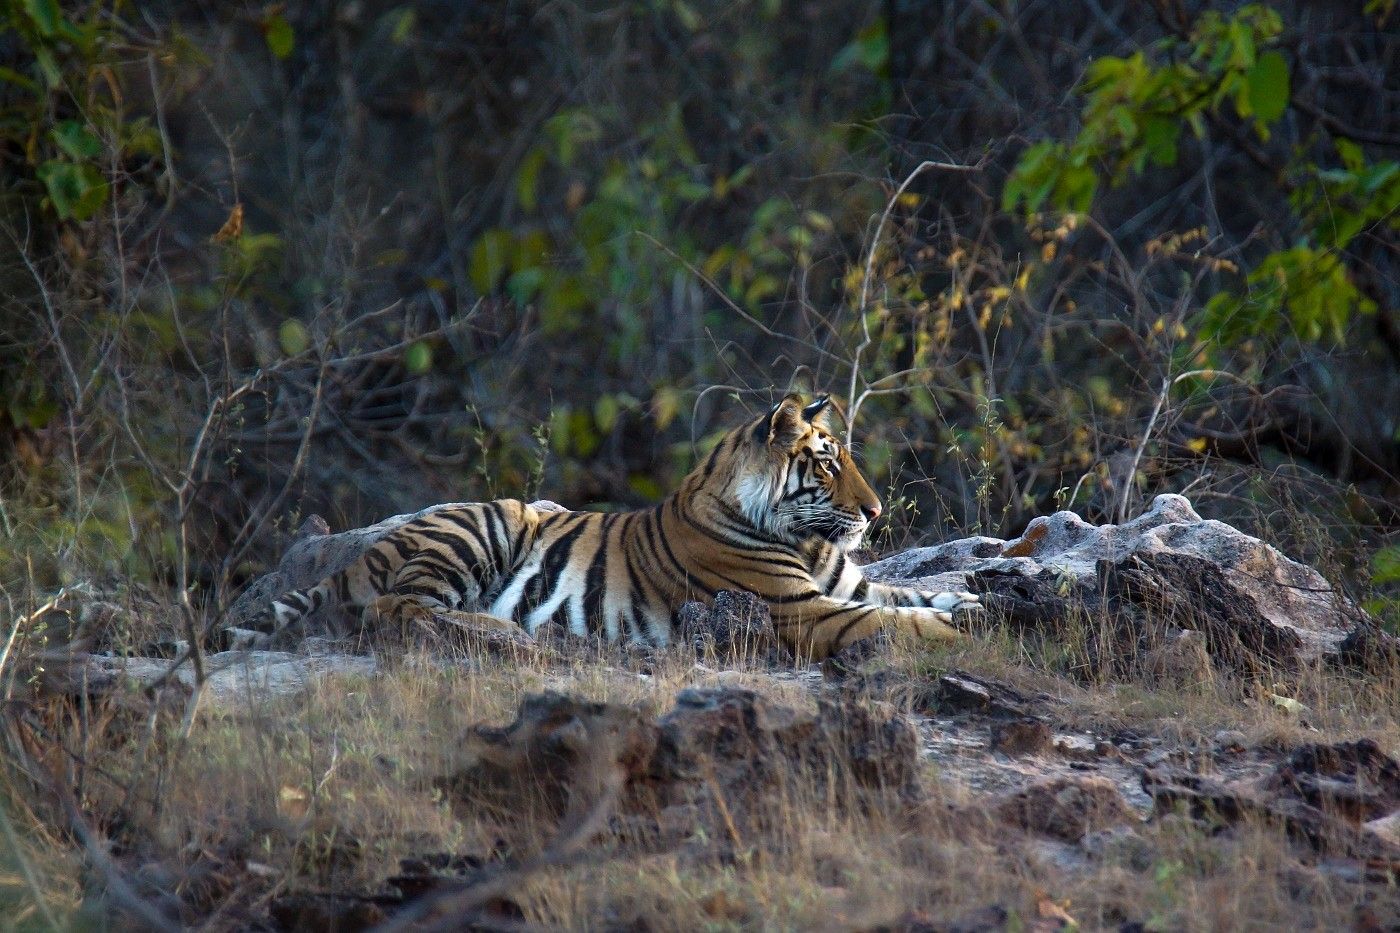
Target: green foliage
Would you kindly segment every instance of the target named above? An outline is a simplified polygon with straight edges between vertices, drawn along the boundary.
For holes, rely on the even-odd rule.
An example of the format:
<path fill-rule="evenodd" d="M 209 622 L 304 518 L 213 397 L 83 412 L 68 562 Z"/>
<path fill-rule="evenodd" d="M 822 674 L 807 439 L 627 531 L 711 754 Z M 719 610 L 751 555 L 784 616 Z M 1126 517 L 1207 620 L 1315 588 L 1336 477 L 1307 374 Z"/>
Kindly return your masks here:
<path fill-rule="evenodd" d="M 1343 342 L 1347 325 L 1359 314 L 1374 314 L 1377 303 L 1359 290 L 1343 257 L 1358 234 L 1379 225 L 1400 231 L 1400 161 L 1368 163 L 1358 145 L 1341 138 L 1335 144 L 1342 166 L 1325 168 L 1309 162 L 1297 171 L 1302 177 L 1289 200 L 1300 221 L 1303 236 L 1296 246 L 1266 255 L 1245 278 L 1245 291 L 1221 292 L 1210 299 L 1202 316 L 1202 337 L 1228 345 L 1257 335 L 1275 332 L 1285 321 L 1294 337 L 1307 341 L 1326 339 Z"/>
<path fill-rule="evenodd" d="M 1080 91 L 1085 96 L 1079 133 L 1069 142 L 1046 140 L 1028 147 L 1001 192 L 1005 210 L 1087 212 L 1092 206 L 1103 176 L 1115 186 L 1153 166 L 1168 167 L 1178 162 L 1178 139 L 1185 128 L 1199 138 L 1206 133 L 1206 116 L 1217 115 L 1228 105 L 1264 142 L 1287 108 L 1291 95 L 1289 65 L 1280 51 L 1266 47 L 1283 32 L 1280 16 L 1267 6 L 1252 4 L 1228 16 L 1209 10 L 1199 17 L 1188 40 L 1162 39 L 1151 50 L 1124 57 L 1103 57 L 1090 65 Z M 1283 331 L 1300 341 L 1343 340 L 1349 323 L 1358 315 L 1374 313 L 1377 304 L 1358 289 L 1342 253 L 1361 231 L 1380 222 L 1400 230 L 1400 162 L 1367 163 L 1359 147 L 1343 138 L 1336 142 L 1342 167 L 1300 166 L 1290 200 L 1300 222 L 1301 234 L 1294 245 L 1268 254 L 1243 274 L 1242 287 L 1217 293 L 1207 301 L 1199 322 L 1201 337 L 1213 346 L 1231 346 L 1255 336 Z"/>
<path fill-rule="evenodd" d="M 1079 91 L 1085 97 L 1079 134 L 1069 142 L 1045 141 L 1029 147 L 1021 157 L 1002 190 L 1003 209 L 1034 213 L 1046 208 L 1084 213 L 1091 207 L 1102 173 L 1115 185 L 1151 166 L 1171 166 L 1177 162 L 1179 135 L 1184 126 L 1200 137 L 1205 131 L 1205 117 L 1231 103 L 1238 117 L 1249 122 L 1261 138 L 1268 139 L 1270 125 L 1282 116 L 1289 98 L 1289 74 L 1286 60 L 1276 51 L 1259 49 L 1278 36 L 1283 27 L 1277 13 L 1263 5 L 1247 5 L 1228 18 L 1213 10 L 1201 15 L 1188 41 L 1163 39 L 1148 53 L 1140 51 L 1126 57 L 1105 56 L 1091 63 Z"/>
<path fill-rule="evenodd" d="M 0 11 L 0 27 L 14 36 L 20 45 L 18 68 L 0 68 L 0 141 L 12 144 L 24 155 L 24 163 L 38 190 L 20 182 L 20 195 L 39 194 L 40 203 L 62 221 L 83 221 L 94 217 L 109 199 L 108 168 L 134 155 L 153 155 L 159 152 L 159 141 L 146 118 L 126 119 L 116 71 L 133 50 L 100 0 L 66 11 L 53 0 L 29 0 L 7 4 Z"/>
<path fill-rule="evenodd" d="M 268 48 L 277 59 L 287 59 L 291 54 L 295 45 L 295 35 L 293 29 L 285 17 L 280 13 L 271 13 L 262 22 L 263 33 Z"/>
<path fill-rule="evenodd" d="M 1374 313 L 1376 304 L 1358 291 L 1337 253 L 1304 245 L 1269 254 L 1246 276 L 1248 289 L 1245 293 L 1219 292 L 1208 301 L 1201 321 L 1200 334 L 1207 341 L 1229 345 L 1259 334 L 1277 330 L 1280 321 L 1287 321 L 1293 336 L 1303 341 L 1317 341 L 1327 337 L 1340 343 L 1344 338 L 1345 327 L 1356 313 Z"/>
<path fill-rule="evenodd" d="M 0 5 L 0 29 L 14 46 L 10 67 L 0 67 L 0 148 L 16 156 L 6 168 L 11 172 L 0 198 L 0 215 L 25 218 L 25 230 L 48 223 L 77 224 L 93 220 L 111 200 L 108 172 L 137 157 L 147 158 L 160 152 L 159 138 L 148 119 L 125 114 L 119 73 L 124 57 L 145 50 L 126 40 L 103 1 L 63 6 L 52 0 L 26 0 Z M 41 359 L 33 355 L 4 350 L 0 352 L 0 429 L 43 429 L 58 414 L 61 406 Z M 12 342 L 24 343 L 26 336 L 16 333 Z"/>
<path fill-rule="evenodd" d="M 1291 196 L 1292 205 L 1320 245 L 1331 250 L 1345 250 L 1361 231 L 1382 223 L 1391 231 L 1400 231 L 1400 162 L 1390 161 L 1368 163 L 1359 146 L 1346 139 L 1338 139 L 1335 146 L 1342 166 L 1325 168 L 1309 162 L 1301 171 L 1302 179 Z"/>
<path fill-rule="evenodd" d="M 531 220 L 514 228 L 496 227 L 481 233 L 470 247 L 468 268 L 472 285 L 481 295 L 502 292 L 518 305 L 535 305 L 546 336 L 592 334 L 604 343 L 612 360 L 628 359 L 642 348 L 649 311 L 676 276 L 688 277 L 695 267 L 720 283 L 734 300 L 753 310 L 779 293 L 793 261 L 807 265 L 816 238 L 833 230 L 830 219 L 818 211 L 799 212 L 787 198 L 770 198 L 756 205 L 738 241 L 724 240 L 710 246 L 687 234 L 686 217 L 700 210 L 719 208 L 746 191 L 754 169 L 749 164 L 727 173 L 714 171 L 701 160 L 687 134 L 679 107 L 672 105 L 638 129 L 605 110 L 564 109 L 545 122 L 545 139 L 523 158 L 512 182 L 518 206 Z M 583 158 L 584 153 L 608 137 L 634 134 L 639 152 L 634 158 Z M 568 218 L 538 216 L 543 189 L 561 189 Z M 555 439 L 573 436 L 562 430 Z"/>
<path fill-rule="evenodd" d="M 1371 560 L 1371 583 L 1382 590 L 1381 594 L 1370 600 L 1364 605 L 1367 610 L 1381 619 L 1386 628 L 1394 634 L 1400 634 L 1400 544 L 1394 544 L 1377 550 Z"/>
<path fill-rule="evenodd" d="M 881 16 L 862 29 L 851 42 L 847 45 L 831 60 L 830 71 L 834 74 L 840 74 L 859 66 L 878 76 L 888 76 L 890 51 L 887 21 Z"/>
<path fill-rule="evenodd" d="M 279 345 L 285 355 L 290 357 L 297 356 L 306 351 L 310 344 L 309 335 L 305 327 L 298 319 L 286 319 L 280 326 L 278 334 Z"/>
<path fill-rule="evenodd" d="M 1400 583 L 1400 545 L 1391 545 L 1376 552 L 1372 560 L 1372 579 L 1375 584 L 1395 584 Z"/>

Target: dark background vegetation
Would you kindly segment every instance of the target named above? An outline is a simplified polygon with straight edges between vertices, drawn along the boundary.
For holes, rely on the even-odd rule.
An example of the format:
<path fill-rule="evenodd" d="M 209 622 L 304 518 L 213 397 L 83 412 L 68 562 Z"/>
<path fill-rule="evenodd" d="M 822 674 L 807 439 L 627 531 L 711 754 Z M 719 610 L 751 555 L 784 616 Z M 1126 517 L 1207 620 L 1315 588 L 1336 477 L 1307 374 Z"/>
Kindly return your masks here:
<path fill-rule="evenodd" d="M 120 578 L 188 594 L 191 611 L 211 611 L 276 556 L 304 515 L 317 511 L 340 529 L 441 500 L 547 496 L 573 507 L 623 508 L 657 500 L 723 428 L 787 390 L 831 390 L 855 416 L 852 436 L 891 517 L 874 544 L 880 550 L 974 530 L 1011 537 L 1033 516 L 1068 507 L 1098 522 L 1131 514 L 1156 492 L 1185 491 L 1203 513 L 1239 524 L 1328 569 L 1386 613 L 1400 572 L 1400 19 L 1393 0 L 1265 3 L 913 2 L 639 0 L 632 3 L 68 3 L 11 0 L 0 15 L 0 521 L 0 584 L 14 609 L 61 585 Z"/>

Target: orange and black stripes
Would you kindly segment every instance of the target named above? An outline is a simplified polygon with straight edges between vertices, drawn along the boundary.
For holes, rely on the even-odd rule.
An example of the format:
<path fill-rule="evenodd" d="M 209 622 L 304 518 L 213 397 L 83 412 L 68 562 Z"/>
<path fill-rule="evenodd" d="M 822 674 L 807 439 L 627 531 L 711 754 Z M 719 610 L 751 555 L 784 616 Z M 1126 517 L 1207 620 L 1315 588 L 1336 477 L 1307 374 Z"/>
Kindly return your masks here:
<path fill-rule="evenodd" d="M 845 450 L 823 426 L 825 401 L 801 408 L 791 396 L 767 414 L 728 433 L 666 501 L 650 509 L 622 514 L 541 511 L 515 500 L 436 507 L 406 518 L 348 567 L 310 589 L 287 594 L 274 601 L 272 619 L 280 629 L 332 601 L 368 620 L 381 617 L 372 607 L 414 605 L 429 613 L 472 613 L 515 622 L 532 631 L 548 621 L 614 639 L 652 643 L 667 642 L 675 612 L 688 599 L 708 600 L 721 589 L 747 590 L 769 603 L 777 631 L 795 650 L 821 655 L 889 625 L 925 637 L 947 637 L 950 608 L 976 604 L 970 594 L 931 594 L 870 584 L 846 555 L 880 511 L 879 502 Z"/>

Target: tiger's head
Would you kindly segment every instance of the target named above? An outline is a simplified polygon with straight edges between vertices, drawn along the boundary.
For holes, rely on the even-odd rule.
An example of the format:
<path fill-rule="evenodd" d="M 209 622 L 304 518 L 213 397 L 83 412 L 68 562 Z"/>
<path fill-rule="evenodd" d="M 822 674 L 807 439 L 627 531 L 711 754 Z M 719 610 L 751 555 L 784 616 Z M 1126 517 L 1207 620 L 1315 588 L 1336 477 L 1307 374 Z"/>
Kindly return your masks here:
<path fill-rule="evenodd" d="M 778 539 L 795 543 L 815 537 L 826 539 L 845 552 L 856 548 L 870 523 L 881 514 L 880 500 L 859 471 L 849 451 L 829 429 L 830 399 L 824 396 L 803 407 L 800 397 L 789 395 L 763 416 L 736 430 L 730 439 L 736 468 L 727 479 L 729 496 L 749 522 Z"/>

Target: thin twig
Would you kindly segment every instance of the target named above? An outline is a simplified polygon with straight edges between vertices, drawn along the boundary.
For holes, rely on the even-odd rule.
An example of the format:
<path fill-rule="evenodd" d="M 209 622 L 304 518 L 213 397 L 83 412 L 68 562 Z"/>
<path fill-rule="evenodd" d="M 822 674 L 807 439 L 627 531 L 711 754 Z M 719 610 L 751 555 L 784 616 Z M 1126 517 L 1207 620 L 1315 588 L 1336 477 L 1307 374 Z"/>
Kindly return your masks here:
<path fill-rule="evenodd" d="M 22 262 L 35 282 L 45 309 L 56 348 L 65 373 L 72 386 L 74 411 L 81 412 L 83 403 L 82 385 L 64 342 L 58 317 L 43 278 L 29 257 L 27 242 L 22 244 L 11 233 L 10 237 Z"/>
<path fill-rule="evenodd" d="M 807 340 L 773 330 L 761 321 L 755 318 L 734 302 L 714 280 L 666 245 L 644 231 L 636 231 L 638 235 L 648 240 L 686 267 L 692 274 L 708 287 L 736 314 L 768 336 L 793 342 L 811 351 L 837 362 L 844 362 L 840 357 Z"/>
<path fill-rule="evenodd" d="M 50 600 L 27 615 L 16 615 L 4 646 L 0 651 L 0 680 L 3 680 L 3 673 L 20 629 L 26 624 L 56 608 L 69 591 L 65 588 L 61 588 Z M 8 686 L 4 694 L 8 697 L 9 690 Z"/>
<path fill-rule="evenodd" d="M 911 171 L 887 202 L 874 231 L 865 261 L 860 300 L 857 311 L 862 331 L 861 341 L 857 345 L 849 362 L 850 372 L 847 400 L 847 431 L 846 442 L 848 446 L 853 442 L 856 421 L 859 410 L 866 396 L 857 397 L 856 388 L 860 373 L 861 357 L 872 341 L 867 313 L 874 262 L 882 234 L 889 217 L 898 200 L 914 180 L 925 171 L 934 169 L 965 172 L 979 171 L 982 166 L 930 161 L 923 161 Z"/>
<path fill-rule="evenodd" d="M 1185 379 L 1195 377 L 1222 377 L 1229 378 L 1248 385 L 1245 380 L 1228 371 L 1213 369 L 1200 369 L 1184 372 L 1173 378 L 1165 378 L 1154 405 L 1153 410 L 1146 427 L 1135 449 L 1130 468 L 1123 483 L 1116 510 L 1116 519 L 1120 524 L 1125 520 L 1129 494 L 1146 446 L 1149 442 L 1159 416 L 1172 387 Z"/>

